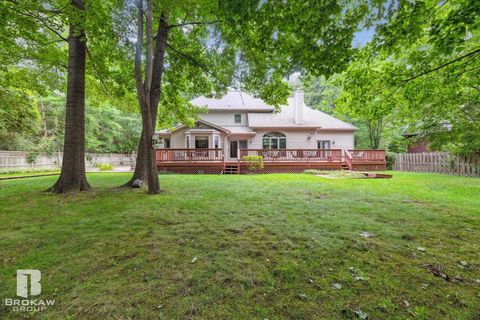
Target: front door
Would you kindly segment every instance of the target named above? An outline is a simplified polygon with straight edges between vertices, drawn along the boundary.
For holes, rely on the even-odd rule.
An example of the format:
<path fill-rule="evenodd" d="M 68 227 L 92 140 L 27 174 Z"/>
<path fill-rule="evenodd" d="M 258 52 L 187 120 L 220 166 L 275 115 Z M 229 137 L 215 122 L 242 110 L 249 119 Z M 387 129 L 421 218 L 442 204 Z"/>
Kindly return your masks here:
<path fill-rule="evenodd" d="M 237 158 L 238 156 L 238 141 L 230 141 L 230 157 L 233 158 Z"/>

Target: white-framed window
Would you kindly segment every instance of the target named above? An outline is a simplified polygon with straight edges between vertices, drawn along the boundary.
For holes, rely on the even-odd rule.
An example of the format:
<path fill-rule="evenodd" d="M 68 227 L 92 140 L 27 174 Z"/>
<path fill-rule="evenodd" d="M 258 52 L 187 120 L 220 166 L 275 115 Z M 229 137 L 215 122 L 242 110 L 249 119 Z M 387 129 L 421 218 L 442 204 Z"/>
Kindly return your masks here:
<path fill-rule="evenodd" d="M 171 148 L 171 139 L 169 138 L 165 138 L 164 137 L 163 142 L 164 140 L 163 147 L 167 149 Z"/>
<path fill-rule="evenodd" d="M 262 148 L 265 149 L 285 149 L 286 147 L 286 135 L 280 132 L 271 132 L 263 135 L 262 144 Z"/>
<path fill-rule="evenodd" d="M 242 115 L 240 114 L 235 114 L 234 117 L 234 123 L 241 123 L 242 121 Z"/>
<path fill-rule="evenodd" d="M 207 149 L 209 146 L 209 137 L 207 136 L 196 136 L 195 139 L 195 148 L 198 149 Z"/>

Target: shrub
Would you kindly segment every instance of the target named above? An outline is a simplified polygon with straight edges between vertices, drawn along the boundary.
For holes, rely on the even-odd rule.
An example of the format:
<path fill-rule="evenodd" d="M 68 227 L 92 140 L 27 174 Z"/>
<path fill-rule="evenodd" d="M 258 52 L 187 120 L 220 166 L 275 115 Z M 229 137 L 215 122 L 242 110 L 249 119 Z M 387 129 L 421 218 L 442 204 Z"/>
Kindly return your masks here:
<path fill-rule="evenodd" d="M 386 169 L 389 170 L 393 170 L 394 165 L 395 163 L 395 159 L 396 153 L 392 152 L 387 152 L 386 155 Z"/>
<path fill-rule="evenodd" d="M 108 171 L 113 170 L 113 166 L 110 164 L 97 164 L 97 168 L 98 167 L 100 171 Z"/>
<path fill-rule="evenodd" d="M 35 163 L 37 156 L 37 154 L 35 153 L 28 153 L 26 156 L 26 162 L 29 164 L 33 165 Z"/>
<path fill-rule="evenodd" d="M 263 159 L 263 157 L 261 156 L 243 156 L 243 160 L 247 162 L 248 166 L 248 169 L 254 171 L 260 170 L 264 168 Z"/>
<path fill-rule="evenodd" d="M 309 174 L 328 174 L 325 170 L 309 169 L 308 169 L 304 171 L 304 173 Z"/>

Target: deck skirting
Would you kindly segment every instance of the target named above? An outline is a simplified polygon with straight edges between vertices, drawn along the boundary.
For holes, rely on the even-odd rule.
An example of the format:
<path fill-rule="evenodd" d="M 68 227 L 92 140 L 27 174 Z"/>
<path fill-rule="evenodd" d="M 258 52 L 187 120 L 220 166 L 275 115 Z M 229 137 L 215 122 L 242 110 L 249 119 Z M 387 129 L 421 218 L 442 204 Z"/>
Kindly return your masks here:
<path fill-rule="evenodd" d="M 301 173 L 308 169 L 327 170 L 337 170 L 348 169 L 344 163 L 340 162 L 326 162 L 322 163 L 304 162 L 299 162 L 291 163 L 286 162 L 264 163 L 264 169 L 253 171 L 248 168 L 248 164 L 235 162 L 226 162 L 225 165 L 221 162 L 217 163 L 157 163 L 157 166 L 160 173 L 196 174 L 223 174 L 226 166 L 239 165 L 239 173 L 243 174 L 266 173 Z M 353 170 L 358 171 L 385 171 L 385 164 L 377 163 L 371 163 L 353 164 Z"/>

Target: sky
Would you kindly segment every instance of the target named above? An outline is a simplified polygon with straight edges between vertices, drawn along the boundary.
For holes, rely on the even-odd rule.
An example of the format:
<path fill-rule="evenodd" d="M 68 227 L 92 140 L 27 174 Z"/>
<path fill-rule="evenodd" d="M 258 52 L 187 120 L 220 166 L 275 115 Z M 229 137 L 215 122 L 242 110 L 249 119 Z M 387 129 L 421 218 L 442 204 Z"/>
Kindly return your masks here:
<path fill-rule="evenodd" d="M 371 41 L 373 37 L 375 32 L 375 28 L 366 28 L 354 34 L 354 38 L 351 44 L 355 47 L 360 47 L 364 46 L 367 42 Z"/>

